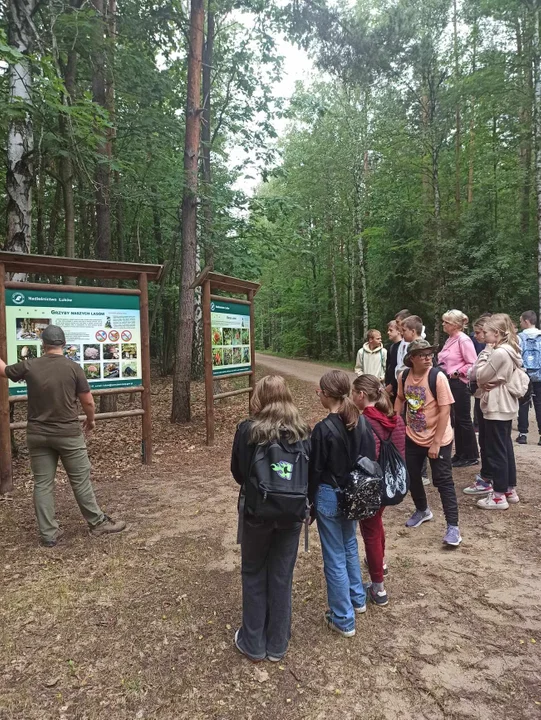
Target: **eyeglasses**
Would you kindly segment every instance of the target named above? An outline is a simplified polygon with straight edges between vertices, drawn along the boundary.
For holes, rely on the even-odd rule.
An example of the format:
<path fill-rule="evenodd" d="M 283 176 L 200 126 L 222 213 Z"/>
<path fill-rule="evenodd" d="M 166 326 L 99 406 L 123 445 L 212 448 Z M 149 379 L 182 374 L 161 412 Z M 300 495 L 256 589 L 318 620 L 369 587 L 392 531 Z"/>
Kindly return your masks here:
<path fill-rule="evenodd" d="M 418 357 L 430 359 L 433 359 L 434 355 L 433 353 L 426 353 L 422 354 L 420 353 L 416 356 Z"/>

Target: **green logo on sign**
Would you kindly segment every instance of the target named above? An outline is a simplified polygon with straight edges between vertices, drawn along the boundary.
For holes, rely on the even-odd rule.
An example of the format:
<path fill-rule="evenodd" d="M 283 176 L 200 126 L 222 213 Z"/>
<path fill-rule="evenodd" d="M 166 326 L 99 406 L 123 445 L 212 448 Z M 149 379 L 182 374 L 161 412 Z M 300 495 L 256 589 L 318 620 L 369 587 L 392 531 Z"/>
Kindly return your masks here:
<path fill-rule="evenodd" d="M 285 461 L 281 461 L 275 464 L 271 464 L 271 469 L 277 473 L 281 478 L 287 480 L 291 480 L 292 476 L 293 466 L 292 464 Z"/>
<path fill-rule="evenodd" d="M 22 305 L 25 301 L 25 297 L 23 293 L 19 292 L 14 292 L 12 295 L 12 300 L 14 304 L 18 305 Z"/>

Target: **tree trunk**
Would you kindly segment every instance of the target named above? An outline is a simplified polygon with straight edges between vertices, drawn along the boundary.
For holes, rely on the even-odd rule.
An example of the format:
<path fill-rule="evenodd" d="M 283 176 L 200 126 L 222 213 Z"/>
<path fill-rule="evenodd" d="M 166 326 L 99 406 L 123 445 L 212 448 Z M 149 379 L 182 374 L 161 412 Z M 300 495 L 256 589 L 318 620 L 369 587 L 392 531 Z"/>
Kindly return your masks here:
<path fill-rule="evenodd" d="M 182 263 L 178 323 L 178 334 L 176 360 L 173 383 L 172 422 L 188 422 L 191 418 L 190 385 L 194 320 L 194 290 L 191 286 L 195 278 L 196 264 L 197 226 L 198 160 L 200 142 L 201 122 L 201 75 L 203 40 L 204 9 L 203 0 L 191 0 L 189 56 L 188 64 L 186 123 L 184 157 L 184 184 L 182 206 Z"/>
<path fill-rule="evenodd" d="M 61 177 L 63 190 L 65 230 L 65 256 L 70 257 L 75 257 L 75 213 L 73 183 L 73 166 L 71 156 L 71 141 L 68 123 L 66 118 L 61 112 L 59 120 L 60 133 L 64 137 L 67 147 L 66 151 L 61 157 Z M 74 97 L 77 60 L 76 50 L 71 49 L 68 54 L 64 75 L 64 83 L 66 91 L 63 98 L 63 102 L 65 106 L 71 105 Z M 64 276 L 64 282 L 68 285 L 76 285 L 76 278 L 72 276 Z"/>
<path fill-rule="evenodd" d="M 111 239 L 110 193 L 111 134 L 108 130 L 106 135 L 100 143 L 97 150 L 99 156 L 97 161 L 95 173 L 96 193 L 96 224 L 97 228 L 96 247 L 96 258 L 107 261 L 110 257 Z M 107 110 L 106 69 L 106 57 L 104 41 L 104 35 L 106 28 L 106 5 L 105 0 L 91 0 L 97 15 L 96 22 L 95 43 L 93 57 L 92 90 L 94 102 Z"/>
<path fill-rule="evenodd" d="M 340 359 L 342 356 L 342 343 L 341 328 L 339 307 L 335 261 L 335 257 L 333 249 L 331 244 L 330 256 L 331 270 L 332 292 L 335 321 L 336 335 L 337 351 L 337 355 Z"/>
<path fill-rule="evenodd" d="M 56 238 L 60 208 L 62 200 L 62 185 L 60 181 L 58 181 L 56 187 L 55 193 L 49 219 L 49 224 L 48 239 L 46 251 L 46 255 L 54 255 L 55 251 Z"/>
<path fill-rule="evenodd" d="M 457 221 L 460 217 L 461 209 L 461 118 L 460 103 L 457 98 L 456 109 L 455 163 L 455 202 Z M 459 92 L 460 74 L 457 24 L 458 20 L 457 15 L 457 0 L 453 0 L 453 9 L 454 7 L 453 22 L 454 54 L 455 68 L 455 81 L 457 88 L 457 92 Z"/>
<path fill-rule="evenodd" d="M 30 114 L 27 110 L 23 115 L 11 119 L 8 126 L 6 180 L 7 208 L 7 230 L 5 250 L 29 254 L 31 247 L 32 206 L 33 166 L 33 126 Z M 8 68 L 9 86 L 9 99 L 11 103 L 24 104 L 29 108 L 31 104 L 32 79 L 30 66 L 27 57 L 31 53 L 36 31 L 31 19 L 36 5 L 36 0 L 11 0 L 8 4 L 8 43 L 24 56 Z M 14 273 L 12 279 L 22 281 L 26 279 L 26 273 Z"/>
<path fill-rule="evenodd" d="M 531 45 L 526 31 L 525 20 L 521 24 L 518 16 L 515 24 L 518 63 L 520 70 L 519 74 L 521 86 L 520 91 L 523 99 L 519 109 L 520 131 L 520 142 L 519 155 L 522 178 L 520 209 L 520 227 L 523 234 L 528 235 L 530 226 L 531 165 L 532 159 L 532 111 L 531 102 L 533 81 L 531 71 Z"/>
<path fill-rule="evenodd" d="M 433 258 L 436 281 L 434 295 L 434 343 L 439 345 L 440 339 L 440 319 L 442 311 L 444 281 L 441 273 L 443 270 L 443 265 L 440 259 L 443 253 L 442 244 L 442 231 L 441 208 L 439 177 L 439 160 L 438 153 L 434 147 L 432 154 L 432 169 L 433 203 L 434 217 L 436 232 L 435 245 Z"/>
<path fill-rule="evenodd" d="M 37 214 L 36 231 L 36 238 L 37 254 L 43 255 L 45 251 L 45 219 L 44 215 L 45 209 L 45 175 L 41 166 L 39 167 L 37 181 L 37 197 L 36 210 Z"/>
<path fill-rule="evenodd" d="M 111 123 L 114 115 L 114 89 L 112 79 L 111 58 L 107 58 L 104 36 L 114 40 L 114 16 L 116 9 L 115 0 L 91 0 L 97 16 L 94 42 L 92 84 L 93 101 L 105 109 Z M 96 202 L 96 257 L 101 260 L 109 260 L 111 255 L 111 169 L 113 129 L 109 127 L 97 150 L 99 157 L 95 168 Z M 100 412 L 114 412 L 117 408 L 117 396 L 105 396 L 100 397 Z M 108 287 L 112 284 L 110 280 L 102 280 L 101 284 Z"/>
<path fill-rule="evenodd" d="M 153 221 L 153 230 L 154 238 L 157 254 L 157 262 L 163 265 L 164 259 L 163 238 L 162 233 L 160 212 L 158 191 L 155 185 L 151 187 L 151 192 L 153 199 L 152 207 Z"/>
<path fill-rule="evenodd" d="M 212 2 L 209 3 L 206 40 L 204 50 L 202 74 L 203 90 L 203 109 L 201 135 L 203 190 L 202 206 L 203 212 L 203 243 L 205 258 L 205 264 L 213 267 L 214 261 L 214 247 L 212 231 L 213 225 L 212 182 L 211 153 L 211 74 L 214 52 L 215 18 Z"/>
<path fill-rule="evenodd" d="M 476 99 L 473 95 L 471 98 L 471 111 L 469 129 L 468 158 L 468 175 L 467 198 L 468 205 L 473 202 L 474 165 L 475 145 L 475 117 Z M 476 72 L 477 46 L 478 25 L 477 18 L 475 15 L 473 22 L 472 35 L 472 66 L 471 77 L 474 77 Z"/>
<path fill-rule="evenodd" d="M 535 164 L 537 207 L 537 229 L 538 251 L 538 278 L 539 300 L 539 312 L 538 317 L 541 317 L 541 71 L 540 62 L 541 54 L 540 31 L 539 25 L 540 21 L 540 13 L 537 7 L 534 14 L 534 61 L 535 81 L 534 105 L 535 113 Z"/>

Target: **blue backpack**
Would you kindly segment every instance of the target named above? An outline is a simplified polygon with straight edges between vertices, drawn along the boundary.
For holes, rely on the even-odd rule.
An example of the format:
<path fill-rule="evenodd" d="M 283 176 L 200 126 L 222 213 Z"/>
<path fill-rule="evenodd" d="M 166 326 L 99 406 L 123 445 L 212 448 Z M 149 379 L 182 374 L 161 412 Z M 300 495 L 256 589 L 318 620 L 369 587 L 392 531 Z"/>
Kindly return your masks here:
<path fill-rule="evenodd" d="M 534 337 L 521 333 L 520 335 L 522 350 L 523 367 L 533 381 L 541 381 L 541 334 Z"/>

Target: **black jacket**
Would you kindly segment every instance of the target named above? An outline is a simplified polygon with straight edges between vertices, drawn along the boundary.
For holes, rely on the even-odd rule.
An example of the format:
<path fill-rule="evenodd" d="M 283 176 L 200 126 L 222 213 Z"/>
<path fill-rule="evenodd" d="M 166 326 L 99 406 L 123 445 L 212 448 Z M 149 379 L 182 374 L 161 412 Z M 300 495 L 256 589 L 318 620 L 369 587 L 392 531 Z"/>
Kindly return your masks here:
<path fill-rule="evenodd" d="M 395 375 L 397 364 L 397 358 L 398 350 L 401 341 L 392 344 L 388 350 L 387 356 L 385 378 L 385 386 L 390 385 L 393 387 L 392 393 L 396 398 L 398 385 Z"/>
<path fill-rule="evenodd" d="M 348 453 L 346 453 L 345 442 L 335 437 L 324 421 L 320 421 L 314 428 L 311 438 L 311 448 L 309 470 L 309 498 L 310 504 L 314 501 L 319 485 L 323 483 L 335 486 L 332 475 L 339 487 L 343 487 L 357 457 L 363 456 L 376 461 L 376 450 L 374 437 L 371 427 L 361 415 L 357 427 L 347 432 L 338 414 L 331 413 L 327 416 L 341 432 L 346 433 L 348 442 Z"/>
<path fill-rule="evenodd" d="M 249 436 L 251 424 L 251 420 L 247 419 L 238 425 L 233 444 L 231 462 L 231 473 L 238 484 L 242 486 L 247 480 L 249 476 L 252 460 L 256 449 L 256 445 L 249 442 Z M 310 455 L 310 439 L 302 441 L 305 453 Z M 287 444 L 287 440 L 283 441 Z"/>

